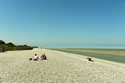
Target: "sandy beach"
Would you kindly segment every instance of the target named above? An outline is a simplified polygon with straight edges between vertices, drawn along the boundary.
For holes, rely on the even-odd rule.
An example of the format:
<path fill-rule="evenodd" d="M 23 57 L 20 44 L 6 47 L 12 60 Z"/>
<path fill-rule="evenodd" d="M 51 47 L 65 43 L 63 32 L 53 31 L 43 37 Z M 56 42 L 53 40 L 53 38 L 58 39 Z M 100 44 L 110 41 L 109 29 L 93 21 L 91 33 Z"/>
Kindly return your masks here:
<path fill-rule="evenodd" d="M 45 49 L 45 52 L 47 56 L 48 60 L 44 61 L 39 61 L 33 62 L 35 61 L 29 61 L 28 59 L 34 55 L 34 53 L 41 54 L 41 49 L 33 49 L 35 50 L 21 51 L 11 51 L 3 53 L 0 53 L 0 83 L 125 83 L 125 64 L 108 61 L 99 59 L 93 58 L 94 62 L 91 62 L 87 61 L 86 56 L 82 56 L 80 55 L 62 52 L 51 50 Z"/>

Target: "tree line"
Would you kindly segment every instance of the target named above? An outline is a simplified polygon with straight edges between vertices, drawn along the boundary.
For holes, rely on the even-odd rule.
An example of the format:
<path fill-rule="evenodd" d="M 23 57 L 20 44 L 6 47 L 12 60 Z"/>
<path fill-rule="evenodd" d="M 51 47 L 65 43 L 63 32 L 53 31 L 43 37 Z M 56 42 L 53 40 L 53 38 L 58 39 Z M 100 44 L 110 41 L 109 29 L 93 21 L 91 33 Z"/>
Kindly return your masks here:
<path fill-rule="evenodd" d="M 11 42 L 7 43 L 5 41 L 1 40 L 0 41 L 0 52 L 10 51 L 19 50 L 32 50 L 34 48 L 32 46 L 24 45 L 15 45 L 15 44 Z"/>

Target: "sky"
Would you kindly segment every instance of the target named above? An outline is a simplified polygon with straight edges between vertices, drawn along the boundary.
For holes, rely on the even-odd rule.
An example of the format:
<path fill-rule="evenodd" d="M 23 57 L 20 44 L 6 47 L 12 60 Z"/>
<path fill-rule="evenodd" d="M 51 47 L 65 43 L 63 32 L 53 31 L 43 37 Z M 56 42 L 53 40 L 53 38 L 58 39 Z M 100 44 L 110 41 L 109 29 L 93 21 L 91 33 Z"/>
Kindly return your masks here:
<path fill-rule="evenodd" d="M 26 44 L 35 46 L 48 47 L 67 47 L 71 48 L 71 47 L 75 48 L 76 47 L 80 48 L 84 47 L 88 48 L 101 47 L 105 47 L 109 48 L 111 47 L 115 48 L 116 47 L 125 48 L 125 0 L 0 0 L 0 40 L 3 40 L 7 42 L 13 42 L 17 44 Z"/>

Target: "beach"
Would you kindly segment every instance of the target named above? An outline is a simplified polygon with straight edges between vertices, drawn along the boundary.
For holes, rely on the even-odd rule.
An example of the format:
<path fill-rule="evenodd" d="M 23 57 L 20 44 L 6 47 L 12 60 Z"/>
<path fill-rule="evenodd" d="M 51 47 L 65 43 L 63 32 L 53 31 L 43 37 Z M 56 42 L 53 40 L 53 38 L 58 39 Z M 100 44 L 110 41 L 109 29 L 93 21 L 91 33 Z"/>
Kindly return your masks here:
<path fill-rule="evenodd" d="M 45 49 L 44 50 L 48 59 L 49 60 L 41 61 L 29 61 L 30 56 L 31 58 L 36 52 L 39 56 L 41 53 L 41 49 L 33 49 L 35 50 L 19 51 L 9 51 L 4 53 L 0 53 L 0 83 L 125 83 L 125 64 L 121 63 L 111 62 L 113 61 L 108 61 L 100 59 L 92 58 L 95 61 L 93 62 L 89 62 L 86 58 L 88 57 L 75 54 L 57 51 L 53 50 Z"/>

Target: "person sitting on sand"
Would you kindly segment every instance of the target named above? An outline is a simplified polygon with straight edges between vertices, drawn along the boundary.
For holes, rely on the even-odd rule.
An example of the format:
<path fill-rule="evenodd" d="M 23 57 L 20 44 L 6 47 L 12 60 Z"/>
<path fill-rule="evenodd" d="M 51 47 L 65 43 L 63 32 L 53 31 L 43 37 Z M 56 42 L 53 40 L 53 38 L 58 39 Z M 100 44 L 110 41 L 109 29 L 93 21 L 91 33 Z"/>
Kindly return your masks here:
<path fill-rule="evenodd" d="M 37 61 L 39 58 L 37 54 L 35 54 L 33 58 L 34 61 Z"/>
<path fill-rule="evenodd" d="M 41 60 L 47 60 L 47 58 L 44 51 L 42 49 L 42 55 L 40 57 Z"/>

